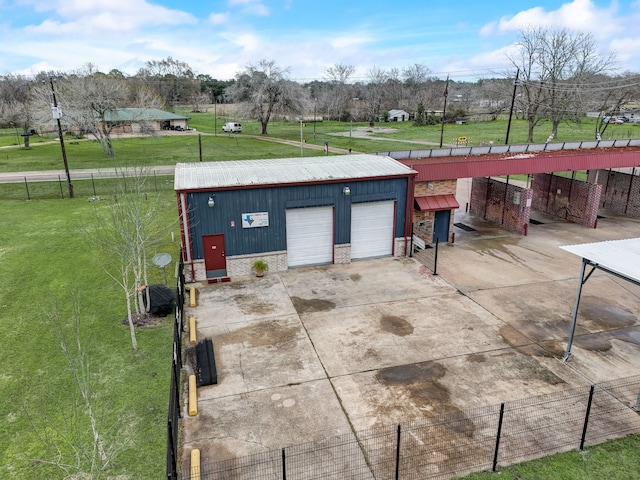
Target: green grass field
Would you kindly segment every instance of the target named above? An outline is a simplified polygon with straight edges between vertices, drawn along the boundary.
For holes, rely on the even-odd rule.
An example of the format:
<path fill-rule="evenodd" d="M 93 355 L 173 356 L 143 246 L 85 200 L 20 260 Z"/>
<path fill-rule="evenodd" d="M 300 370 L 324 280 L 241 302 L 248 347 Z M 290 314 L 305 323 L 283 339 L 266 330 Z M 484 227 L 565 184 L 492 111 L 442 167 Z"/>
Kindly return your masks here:
<path fill-rule="evenodd" d="M 583 451 L 573 451 L 555 455 L 499 469 L 496 473 L 488 472 L 474 474 L 464 477 L 464 480 L 489 480 L 493 479 L 508 480 L 632 480 L 640 478 L 640 435 L 632 435 L 627 437 L 587 448 Z"/>
<path fill-rule="evenodd" d="M 4 347 L 0 351 L 2 398 L 0 405 L 0 478 L 41 479 L 64 478 L 60 471 L 45 462 L 54 461 L 55 454 L 46 450 L 38 432 L 54 442 L 67 462 L 72 460 L 71 451 L 64 439 L 72 434 L 77 423 L 87 429 L 87 424 L 74 418 L 74 383 L 59 344 L 60 339 L 47 317 L 58 307 L 66 322 L 70 320 L 74 297 L 80 304 L 83 338 L 91 358 L 91 379 L 97 394 L 95 404 L 99 417 L 121 441 L 126 441 L 110 473 L 112 478 L 121 473 L 126 479 L 158 479 L 164 476 L 165 438 L 171 351 L 172 317 L 166 318 L 161 325 L 138 329 L 139 351 L 132 351 L 128 328 L 122 324 L 126 311 L 121 292 L 99 265 L 100 252 L 80 233 L 81 227 L 91 221 L 93 208 L 103 208 L 105 203 L 66 199 L 41 201 L 2 201 L 0 264 L 0 322 L 2 326 Z M 175 223 L 176 209 L 173 194 L 169 191 L 148 199 L 162 203 L 167 230 L 160 247 L 177 259 L 179 245 L 170 236 L 173 229 L 175 239 L 180 237 Z M 162 271 L 151 266 L 152 283 L 163 283 Z"/>
<path fill-rule="evenodd" d="M 91 220 L 93 209 L 102 208 L 111 200 L 116 181 L 75 181 L 76 199 L 58 198 L 66 194 L 64 181 L 29 185 L 32 200 L 26 201 L 25 184 L 0 184 L 0 306 L 0 323 L 4 332 L 4 348 L 0 349 L 0 383 L 3 400 L 0 404 L 0 478 L 40 480 L 65 477 L 51 464 L 57 453 L 44 448 L 43 437 L 58 447 L 63 459 L 71 462 L 73 450 L 65 441 L 76 429 L 87 432 L 87 424 L 74 414 L 74 383 L 49 317 L 57 304 L 65 319 L 70 319 L 74 297 L 79 301 L 83 340 L 92 360 L 92 380 L 97 396 L 95 403 L 100 419 L 113 428 L 111 435 L 121 449 L 107 475 L 120 480 L 156 479 L 164 477 L 171 341 L 171 316 L 158 326 L 138 328 L 139 351 L 132 351 L 128 328 L 121 324 L 127 311 L 118 288 L 99 266 L 100 252 L 79 232 Z M 167 165 L 200 160 L 200 150 L 204 161 L 300 156 L 300 124 L 273 121 L 268 134 L 295 142 L 292 146 L 249 137 L 260 133 L 258 122 L 242 121 L 246 131 L 239 135 L 214 134 L 213 113 L 191 114 L 191 126 L 204 133 L 140 138 L 119 138 L 115 140 L 116 159 L 106 158 L 95 140 L 70 140 L 65 143 L 71 169 L 143 165 Z M 562 454 L 501 471 L 500 479 L 639 478 L 638 436 L 606 443 L 582 453 Z M 440 127 L 414 127 L 409 123 L 375 125 L 396 128 L 396 133 L 376 133 L 377 140 L 330 134 L 339 132 L 346 133 L 369 124 L 325 122 L 314 124 L 302 127 L 305 142 L 322 146 L 326 140 L 333 147 L 366 152 L 428 148 L 408 141 L 439 142 Z M 60 148 L 58 143 L 38 145 L 39 139 L 31 137 L 32 148 L 0 148 L 0 172 L 63 169 Z M 179 233 L 175 223 L 177 214 L 172 179 L 158 176 L 148 183 L 148 199 L 159 202 L 167 228 L 158 247 L 177 258 Z M 445 126 L 445 142 L 466 134 L 474 145 L 483 140 L 501 143 L 506 130 L 506 121 Z M 562 127 L 560 140 L 593 139 L 593 123 Z M 525 122 L 516 122 L 512 128 L 512 143 L 522 142 L 526 135 Z M 612 125 L 611 134 L 637 136 L 636 126 Z M 18 139 L 10 133 L 0 137 L 0 147 Z M 151 266 L 154 284 L 162 282 L 162 271 Z M 323 151 L 304 148 L 304 155 L 324 155 Z M 87 202 L 94 191 L 104 199 L 99 202 Z M 543 142 L 549 134 L 542 126 L 537 134 Z M 496 474 L 481 474 L 473 479 L 492 478 Z M 575 476 L 564 475 L 579 466 Z"/>

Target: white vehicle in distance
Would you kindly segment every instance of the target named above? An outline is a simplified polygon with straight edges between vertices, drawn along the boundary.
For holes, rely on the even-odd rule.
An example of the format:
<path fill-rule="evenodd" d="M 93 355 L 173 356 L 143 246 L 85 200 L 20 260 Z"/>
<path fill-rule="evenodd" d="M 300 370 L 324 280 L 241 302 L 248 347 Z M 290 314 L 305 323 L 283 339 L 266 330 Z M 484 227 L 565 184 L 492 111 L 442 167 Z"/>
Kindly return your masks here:
<path fill-rule="evenodd" d="M 242 132 L 242 126 L 240 123 L 228 122 L 223 125 L 222 130 L 225 132 L 230 132 L 228 133 L 235 132 Z"/>

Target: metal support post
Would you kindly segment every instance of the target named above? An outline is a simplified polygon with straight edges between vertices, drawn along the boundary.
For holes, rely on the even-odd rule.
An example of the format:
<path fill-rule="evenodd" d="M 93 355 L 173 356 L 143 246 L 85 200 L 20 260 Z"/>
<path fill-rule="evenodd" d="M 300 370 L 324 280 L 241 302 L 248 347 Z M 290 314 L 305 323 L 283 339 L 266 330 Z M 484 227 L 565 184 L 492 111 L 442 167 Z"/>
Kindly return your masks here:
<path fill-rule="evenodd" d="M 495 472 L 497 467 L 499 448 L 502 428 L 504 413 L 504 408 L 505 404 L 501 403 L 499 416 L 499 420 L 495 446 L 493 462 L 492 471 Z"/>
<path fill-rule="evenodd" d="M 581 268 L 573 311 L 568 341 L 565 353 L 563 357 L 563 362 L 566 362 L 569 358 L 571 354 L 571 348 L 575 331 L 577 320 L 578 310 L 581 296 L 582 288 L 595 269 L 595 266 L 585 278 L 585 272 L 587 263 L 587 259 L 583 258 Z"/>

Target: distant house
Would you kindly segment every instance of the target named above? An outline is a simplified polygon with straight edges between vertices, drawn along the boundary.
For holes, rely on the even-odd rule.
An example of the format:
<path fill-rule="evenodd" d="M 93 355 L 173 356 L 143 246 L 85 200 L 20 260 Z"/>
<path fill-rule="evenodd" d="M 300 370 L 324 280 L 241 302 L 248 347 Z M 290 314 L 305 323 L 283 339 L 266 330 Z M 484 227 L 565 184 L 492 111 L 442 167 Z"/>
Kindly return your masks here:
<path fill-rule="evenodd" d="M 409 121 L 410 117 L 409 113 L 403 110 L 399 109 L 393 109 L 388 112 L 389 114 L 389 121 L 392 122 Z"/>
<path fill-rule="evenodd" d="M 164 130 L 176 130 L 180 131 L 189 129 L 188 125 L 189 117 L 187 117 L 158 109 L 152 108 L 124 108 L 107 111 L 104 116 L 103 121 L 112 127 L 112 133 L 137 133 L 150 132 Z"/>

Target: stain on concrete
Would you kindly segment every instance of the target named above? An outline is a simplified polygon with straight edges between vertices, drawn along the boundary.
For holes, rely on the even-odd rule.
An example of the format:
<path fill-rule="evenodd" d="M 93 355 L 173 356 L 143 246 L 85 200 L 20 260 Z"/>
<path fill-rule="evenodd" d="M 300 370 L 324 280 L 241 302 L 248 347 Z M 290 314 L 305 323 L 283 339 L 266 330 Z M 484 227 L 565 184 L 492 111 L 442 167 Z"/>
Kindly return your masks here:
<path fill-rule="evenodd" d="M 217 337 L 222 344 L 244 344 L 248 347 L 272 347 L 292 342 L 296 342 L 301 328 L 298 326 L 285 325 L 279 322 L 271 321 L 249 326 L 220 335 Z"/>
<path fill-rule="evenodd" d="M 604 352 L 609 350 L 613 347 L 609 340 L 599 335 L 587 335 L 589 336 L 576 337 L 574 340 L 574 345 L 580 348 L 591 351 L 596 352 Z"/>
<path fill-rule="evenodd" d="M 529 343 L 528 339 L 512 327 L 508 325 L 502 325 L 499 329 L 500 336 L 504 339 L 506 343 L 512 346 L 516 346 L 525 344 Z"/>
<path fill-rule="evenodd" d="M 471 354 L 466 357 L 466 360 L 471 363 L 483 363 L 487 361 L 487 359 L 485 355 L 481 353 L 473 353 L 475 354 Z"/>
<path fill-rule="evenodd" d="M 635 344 L 640 346 L 640 327 L 634 327 L 632 328 L 628 328 L 619 330 L 615 332 L 615 338 L 626 342 Z"/>
<path fill-rule="evenodd" d="M 350 279 L 355 282 L 359 282 L 361 279 L 361 275 L 357 273 L 350 275 Z"/>
<path fill-rule="evenodd" d="M 335 306 L 335 303 L 327 300 L 319 299 L 305 299 L 295 296 L 290 298 L 298 314 L 317 312 L 334 310 Z"/>
<path fill-rule="evenodd" d="M 380 321 L 381 329 L 384 331 L 400 336 L 406 336 L 412 334 L 414 330 L 414 328 L 406 319 L 402 317 L 385 315 L 381 317 Z"/>
<path fill-rule="evenodd" d="M 532 341 L 538 343 L 550 340 L 561 340 L 567 338 L 569 331 L 569 321 L 566 319 L 560 320 L 544 320 L 544 318 L 532 316 L 526 316 L 525 318 L 519 319 L 515 326 L 519 333 Z M 578 322 L 575 335 L 588 335 L 590 331 Z"/>
<path fill-rule="evenodd" d="M 465 413 L 452 403 L 449 389 L 440 381 L 446 374 L 446 368 L 438 362 L 430 361 L 385 368 L 378 371 L 376 378 L 381 384 L 401 390 L 410 399 L 412 403 L 421 408 L 428 406 L 430 416 L 446 415 L 452 418 L 452 422 L 446 424 L 445 428 L 451 433 L 471 437 L 475 430 L 475 426 Z"/>
<path fill-rule="evenodd" d="M 255 295 L 238 294 L 233 296 L 231 300 L 235 301 L 242 313 L 250 315 L 257 314 L 267 314 L 275 311 L 277 306 L 275 304 L 264 302 L 257 300 Z"/>
<path fill-rule="evenodd" d="M 555 341 L 551 342 L 545 342 L 540 345 L 545 351 L 550 353 L 553 357 L 558 358 L 562 358 L 564 355 L 566 346 L 566 342 Z"/>
<path fill-rule="evenodd" d="M 559 358 L 563 356 L 564 351 L 562 350 L 558 353 L 557 353 L 550 349 L 546 349 L 536 344 L 527 345 L 516 347 L 517 351 L 525 355 L 533 356 L 543 358 Z"/>
<path fill-rule="evenodd" d="M 481 255 L 488 255 L 500 260 L 509 262 L 509 259 L 517 263 L 527 266 L 525 259 L 515 254 L 509 246 L 517 246 L 521 240 L 515 237 L 500 237 L 498 238 L 494 238 L 482 239 L 474 244 L 474 250 Z"/>
<path fill-rule="evenodd" d="M 582 299 L 578 314 L 579 319 L 593 322 L 598 329 L 604 330 L 627 327 L 634 325 L 638 319 L 634 314 L 619 306 L 608 302 L 600 298 L 591 298 L 587 297 Z"/>

